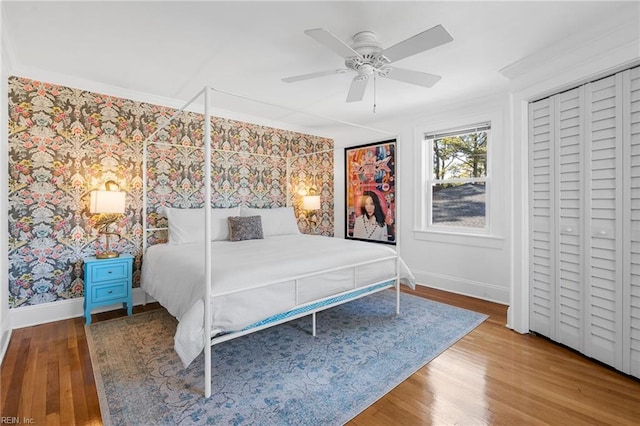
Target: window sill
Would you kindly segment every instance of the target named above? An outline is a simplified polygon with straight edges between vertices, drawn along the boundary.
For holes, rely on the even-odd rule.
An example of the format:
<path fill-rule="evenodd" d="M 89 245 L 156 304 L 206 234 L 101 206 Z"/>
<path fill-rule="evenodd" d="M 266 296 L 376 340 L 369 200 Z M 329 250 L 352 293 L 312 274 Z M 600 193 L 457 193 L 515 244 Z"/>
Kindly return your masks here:
<path fill-rule="evenodd" d="M 443 243 L 471 246 L 494 249 L 504 249 L 504 238 L 490 235 L 475 234 L 459 232 L 452 232 L 428 230 L 414 230 L 413 233 L 414 239 L 418 240 Z"/>

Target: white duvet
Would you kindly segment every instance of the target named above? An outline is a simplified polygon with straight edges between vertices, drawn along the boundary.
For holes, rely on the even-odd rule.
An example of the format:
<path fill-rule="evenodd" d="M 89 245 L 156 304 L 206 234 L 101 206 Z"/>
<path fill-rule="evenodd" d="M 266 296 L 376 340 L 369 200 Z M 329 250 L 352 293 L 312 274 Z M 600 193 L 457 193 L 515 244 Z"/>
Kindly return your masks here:
<path fill-rule="evenodd" d="M 276 314 L 290 310 L 296 306 L 352 289 L 356 288 L 394 278 L 396 273 L 395 260 L 391 259 L 378 261 L 358 267 L 355 274 L 353 268 L 338 270 L 313 277 L 299 278 L 296 301 L 295 278 L 320 271 L 386 257 L 396 253 L 390 246 L 336 238 L 298 234 L 273 236 L 264 239 L 234 242 L 216 241 L 212 243 L 212 284 L 211 335 L 226 331 L 236 331 Z M 203 243 L 186 244 L 161 244 L 150 247 L 145 254 L 142 267 L 141 287 L 171 313 L 179 322 L 174 341 L 176 351 L 186 367 L 203 351 L 204 248 Z M 414 277 L 401 260 L 401 282 L 414 288 Z"/>

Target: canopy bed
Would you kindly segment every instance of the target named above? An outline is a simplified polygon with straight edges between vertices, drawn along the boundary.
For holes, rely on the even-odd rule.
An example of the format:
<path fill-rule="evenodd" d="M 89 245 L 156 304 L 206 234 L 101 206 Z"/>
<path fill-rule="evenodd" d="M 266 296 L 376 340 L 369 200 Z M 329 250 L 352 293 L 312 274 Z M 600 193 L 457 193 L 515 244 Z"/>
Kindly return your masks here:
<path fill-rule="evenodd" d="M 194 148 L 203 150 L 202 188 L 204 193 L 202 207 L 190 208 L 158 207 L 157 212 L 166 216 L 168 228 L 148 226 L 148 193 L 149 147 L 169 144 L 157 137 L 158 133 L 200 95 L 204 95 L 203 141 L 212 141 L 210 99 L 212 88 L 206 87 L 143 142 L 143 257 L 141 288 L 159 302 L 178 320 L 174 347 L 186 367 L 204 350 L 205 376 L 204 397 L 211 396 L 211 349 L 213 345 L 308 315 L 312 321 L 312 335 L 316 334 L 316 312 L 386 289 L 396 288 L 396 315 L 400 310 L 400 282 L 413 287 L 413 276 L 401 259 L 397 250 L 385 245 L 300 233 L 287 188 L 286 206 L 259 208 L 242 205 L 219 208 L 212 207 L 212 154 L 226 150 L 213 148 L 210 142 Z M 160 243 L 149 235 L 159 231 L 169 232 L 167 240 Z M 290 152 L 280 158 L 287 161 L 287 187 L 290 181 L 289 170 Z"/>

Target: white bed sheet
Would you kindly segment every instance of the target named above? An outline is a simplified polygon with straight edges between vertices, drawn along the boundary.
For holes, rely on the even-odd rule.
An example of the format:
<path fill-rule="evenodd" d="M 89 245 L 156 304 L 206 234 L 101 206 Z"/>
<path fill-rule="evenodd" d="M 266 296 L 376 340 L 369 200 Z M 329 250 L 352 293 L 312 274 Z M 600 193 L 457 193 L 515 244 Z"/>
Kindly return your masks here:
<path fill-rule="evenodd" d="M 227 331 L 236 331 L 276 314 L 287 311 L 299 305 L 353 289 L 353 268 L 339 270 L 300 280 L 296 297 L 294 277 L 393 255 L 395 251 L 390 246 L 328 237 L 298 234 L 273 236 L 264 239 L 234 242 L 226 241 L 213 241 L 212 246 L 212 292 L 213 300 L 211 312 L 212 335 Z M 203 330 L 204 262 L 204 243 L 162 244 L 149 247 L 143 259 L 141 287 L 171 313 L 179 322 L 174 341 L 174 346 L 184 365 L 188 366 L 204 348 Z M 391 259 L 357 267 L 356 288 L 394 278 L 396 273 L 395 260 Z M 414 277 L 401 260 L 401 282 L 413 288 L 415 284 Z M 275 281 L 279 284 L 262 286 Z"/>

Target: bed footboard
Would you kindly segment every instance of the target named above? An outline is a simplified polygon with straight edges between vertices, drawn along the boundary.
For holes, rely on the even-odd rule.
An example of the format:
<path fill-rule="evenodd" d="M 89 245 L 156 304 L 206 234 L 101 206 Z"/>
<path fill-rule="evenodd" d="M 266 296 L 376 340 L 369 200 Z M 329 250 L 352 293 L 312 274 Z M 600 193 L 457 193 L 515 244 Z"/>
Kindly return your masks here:
<path fill-rule="evenodd" d="M 395 255 L 341 267 L 328 269 L 291 278 L 295 281 L 295 289 L 296 305 L 293 309 L 270 316 L 236 331 L 221 333 L 213 336 L 209 333 L 208 344 L 205 348 L 205 356 L 211 356 L 211 346 L 290 321 L 306 316 L 311 315 L 312 325 L 312 335 L 316 337 L 316 313 L 395 286 L 396 294 L 396 304 L 395 308 L 396 316 L 400 314 L 400 257 Z M 306 303 L 298 304 L 299 287 L 301 280 L 311 277 L 320 276 L 327 273 L 347 269 L 353 269 L 352 289 Z M 395 260 L 395 276 L 374 283 L 361 286 L 357 286 L 358 280 L 358 268 L 373 263 L 391 259 Z M 205 397 L 210 397 L 211 381 L 211 370 L 205 367 Z M 265 283 L 254 288 L 260 288 L 278 285 L 281 281 Z M 213 298 L 235 293 L 237 291 L 230 291 L 212 296 L 208 304 L 210 305 Z M 207 308 L 204 315 L 208 315 Z"/>

